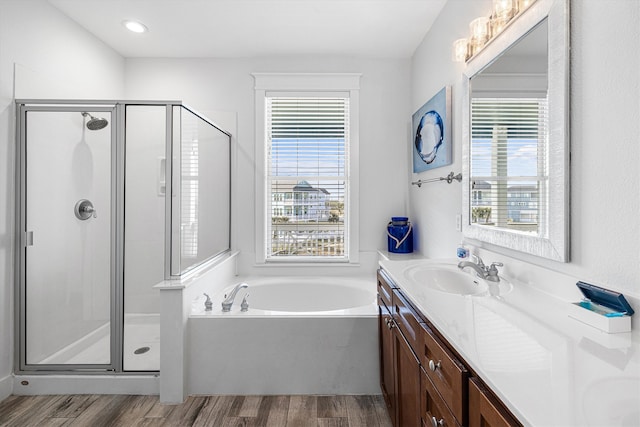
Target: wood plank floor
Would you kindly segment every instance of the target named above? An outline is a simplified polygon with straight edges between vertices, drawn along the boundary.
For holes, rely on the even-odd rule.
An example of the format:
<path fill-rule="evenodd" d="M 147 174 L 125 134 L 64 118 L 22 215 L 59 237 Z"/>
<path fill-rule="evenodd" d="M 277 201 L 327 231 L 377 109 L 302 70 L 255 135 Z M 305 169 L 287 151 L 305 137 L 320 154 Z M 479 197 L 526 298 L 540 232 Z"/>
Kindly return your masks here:
<path fill-rule="evenodd" d="M 0 403 L 0 426 L 24 427 L 29 426 L 89 426 L 93 427 L 112 426 L 185 426 L 218 427 L 260 426 L 279 427 L 392 427 L 381 396 L 205 396 L 191 396 L 181 405 L 161 404 L 157 396 L 102 395 L 52 395 L 47 396 L 11 396 Z"/>

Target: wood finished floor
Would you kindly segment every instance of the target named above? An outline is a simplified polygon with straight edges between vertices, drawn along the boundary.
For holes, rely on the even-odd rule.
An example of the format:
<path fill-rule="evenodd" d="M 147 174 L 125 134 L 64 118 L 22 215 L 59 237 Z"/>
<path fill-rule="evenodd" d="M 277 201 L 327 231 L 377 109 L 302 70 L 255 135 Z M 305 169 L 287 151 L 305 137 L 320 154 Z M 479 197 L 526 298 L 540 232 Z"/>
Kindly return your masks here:
<path fill-rule="evenodd" d="M 161 404 L 157 396 L 102 395 L 52 395 L 48 396 L 11 396 L 0 403 L 0 426 L 24 427 L 29 426 L 89 426 L 93 427 L 110 426 L 187 426 L 228 427 L 245 426 L 294 427 L 392 427 L 382 396 L 191 396 L 181 405 Z"/>

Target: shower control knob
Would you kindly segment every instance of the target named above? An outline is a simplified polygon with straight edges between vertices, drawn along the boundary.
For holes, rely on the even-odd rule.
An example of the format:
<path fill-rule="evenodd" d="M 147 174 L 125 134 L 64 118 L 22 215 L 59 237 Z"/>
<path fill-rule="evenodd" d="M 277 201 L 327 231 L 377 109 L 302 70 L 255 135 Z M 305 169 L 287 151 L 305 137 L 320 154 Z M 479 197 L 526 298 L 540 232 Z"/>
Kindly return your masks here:
<path fill-rule="evenodd" d="M 86 220 L 92 217 L 97 219 L 97 213 L 91 201 L 84 199 L 80 199 L 76 204 L 74 208 L 74 212 L 76 217 L 80 220 Z"/>

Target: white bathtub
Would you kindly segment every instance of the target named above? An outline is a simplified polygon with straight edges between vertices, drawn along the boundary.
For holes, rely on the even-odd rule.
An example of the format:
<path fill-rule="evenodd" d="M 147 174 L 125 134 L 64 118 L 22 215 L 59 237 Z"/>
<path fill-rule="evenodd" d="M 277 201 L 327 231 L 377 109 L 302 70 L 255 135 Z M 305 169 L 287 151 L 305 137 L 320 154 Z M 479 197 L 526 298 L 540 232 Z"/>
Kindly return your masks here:
<path fill-rule="evenodd" d="M 308 278 L 293 277 L 279 278 L 239 278 L 236 283 L 245 282 L 250 286 L 239 291 L 231 311 L 223 313 L 220 304 L 228 288 L 211 296 L 214 304 L 211 312 L 204 311 L 204 298 L 198 298 L 194 303 L 189 321 L 189 392 L 193 394 L 379 394 L 376 279 L 322 277 Z M 240 312 L 240 304 L 245 294 L 249 294 L 249 311 Z"/>
<path fill-rule="evenodd" d="M 226 294 L 230 293 L 234 286 L 227 287 L 222 291 L 215 294 L 210 294 L 214 308 L 209 312 L 205 311 L 204 300 L 204 295 L 195 301 L 192 310 L 192 316 L 209 316 L 213 315 L 232 316 L 236 315 L 245 317 L 260 316 L 377 316 L 376 291 L 374 279 L 330 277 L 276 277 L 252 278 L 241 278 L 236 283 L 246 283 L 250 287 L 242 289 L 237 293 L 234 304 L 230 312 L 222 312 L 221 303 Z M 250 309 L 242 313 L 240 305 L 246 294 Z"/>

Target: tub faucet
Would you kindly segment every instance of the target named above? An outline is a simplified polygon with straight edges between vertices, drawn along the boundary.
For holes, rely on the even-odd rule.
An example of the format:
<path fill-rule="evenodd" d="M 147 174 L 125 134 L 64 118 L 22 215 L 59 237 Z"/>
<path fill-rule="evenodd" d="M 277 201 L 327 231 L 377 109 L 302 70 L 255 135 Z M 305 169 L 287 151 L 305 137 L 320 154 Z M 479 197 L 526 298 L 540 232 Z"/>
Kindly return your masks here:
<path fill-rule="evenodd" d="M 480 257 L 473 255 L 477 262 L 467 261 L 462 261 L 458 264 L 458 268 L 463 269 L 466 267 L 470 267 L 476 272 L 479 277 L 488 281 L 495 282 L 500 282 L 499 273 L 496 267 L 504 265 L 500 262 L 493 262 L 490 266 L 486 266 Z"/>
<path fill-rule="evenodd" d="M 228 312 L 230 311 L 234 301 L 236 295 L 239 290 L 243 288 L 248 288 L 248 284 L 243 282 L 236 285 L 228 296 L 226 295 L 225 294 L 225 298 L 222 303 L 222 311 L 224 312 Z"/>

